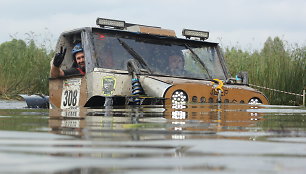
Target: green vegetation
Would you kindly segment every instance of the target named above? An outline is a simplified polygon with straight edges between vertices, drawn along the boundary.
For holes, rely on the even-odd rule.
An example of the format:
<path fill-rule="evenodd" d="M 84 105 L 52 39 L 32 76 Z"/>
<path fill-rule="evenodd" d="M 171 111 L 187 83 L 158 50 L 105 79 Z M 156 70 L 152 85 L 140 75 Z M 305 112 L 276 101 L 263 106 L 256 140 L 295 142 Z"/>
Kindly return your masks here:
<path fill-rule="evenodd" d="M 5 99 L 16 98 L 18 94 L 33 94 L 37 93 L 44 94 L 48 94 L 48 81 L 50 65 L 50 61 L 53 54 L 49 52 L 44 48 L 37 47 L 34 40 L 29 40 L 28 43 L 22 40 L 13 39 L 12 41 L 5 42 L 0 45 L 0 87 L 0 98 Z"/>
<path fill-rule="evenodd" d="M 276 37 L 274 39 L 270 38 L 267 39 L 262 50 L 251 53 L 235 48 L 227 48 L 225 51 L 225 57 L 231 74 L 234 75 L 241 71 L 247 71 L 249 75 L 249 83 L 256 85 L 295 93 L 302 94 L 302 90 L 306 88 L 306 46 L 302 47 L 295 46 L 294 48 L 288 49 L 286 51 L 284 42 L 280 38 Z M 279 104 L 294 105 L 301 104 L 302 100 L 302 97 L 295 96 L 272 91 L 270 90 L 259 89 L 269 98 L 271 104 Z"/>
<path fill-rule="evenodd" d="M 247 71 L 249 74 L 249 82 L 252 84 L 295 93 L 301 94 L 306 85 L 306 46 L 303 47 L 295 46 L 289 49 L 279 37 L 273 38 L 268 38 L 264 45 L 263 49 L 259 51 L 249 52 L 234 47 L 225 49 L 225 57 L 230 71 L 233 76 L 241 71 Z M 28 41 L 13 39 L 13 40 L 0 44 L 0 98 L 5 99 L 16 98 L 17 94 L 48 94 L 48 81 L 50 65 L 50 61 L 54 53 L 41 46 L 37 46 L 32 38 Z M 272 91 L 259 89 L 269 98 L 271 104 L 279 104 L 294 105 L 301 104 L 303 98 L 295 96 Z"/>

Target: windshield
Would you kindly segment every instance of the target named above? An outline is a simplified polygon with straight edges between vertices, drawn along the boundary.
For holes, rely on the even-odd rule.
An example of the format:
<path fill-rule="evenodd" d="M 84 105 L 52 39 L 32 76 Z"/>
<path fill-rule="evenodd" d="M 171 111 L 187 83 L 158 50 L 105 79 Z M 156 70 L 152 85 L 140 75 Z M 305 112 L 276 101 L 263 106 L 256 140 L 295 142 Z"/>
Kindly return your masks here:
<path fill-rule="evenodd" d="M 183 77 L 193 78 L 208 79 L 212 78 L 225 79 L 225 75 L 220 62 L 215 46 L 208 46 L 196 44 L 196 45 L 180 43 L 162 39 L 160 38 L 149 39 L 147 38 L 127 36 L 122 36 L 107 34 L 99 32 L 93 33 L 94 45 L 97 59 L 98 67 L 103 68 L 123 70 L 127 70 L 127 63 L 129 59 L 137 59 L 142 69 L 149 69 L 152 74 L 159 75 Z M 131 54 L 131 50 L 137 54 L 137 56 Z M 141 63 L 140 59 L 141 59 L 146 63 Z"/>

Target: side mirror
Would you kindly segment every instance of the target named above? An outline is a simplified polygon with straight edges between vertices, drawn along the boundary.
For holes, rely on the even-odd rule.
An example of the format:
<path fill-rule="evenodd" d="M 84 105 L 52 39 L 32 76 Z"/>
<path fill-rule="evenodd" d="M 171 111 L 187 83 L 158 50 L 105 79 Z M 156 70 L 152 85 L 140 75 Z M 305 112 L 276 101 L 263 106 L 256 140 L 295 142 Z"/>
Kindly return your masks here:
<path fill-rule="evenodd" d="M 236 76 L 236 83 L 241 84 L 248 85 L 248 72 L 239 72 Z"/>

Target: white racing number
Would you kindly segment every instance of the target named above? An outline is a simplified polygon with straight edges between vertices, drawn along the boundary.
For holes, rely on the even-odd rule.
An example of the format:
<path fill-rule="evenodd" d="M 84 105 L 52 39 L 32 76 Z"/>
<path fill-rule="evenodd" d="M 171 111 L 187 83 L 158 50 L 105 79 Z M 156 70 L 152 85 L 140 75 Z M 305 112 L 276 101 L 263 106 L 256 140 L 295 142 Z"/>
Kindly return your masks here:
<path fill-rule="evenodd" d="M 79 78 L 75 78 L 73 79 L 67 79 L 63 81 L 63 87 L 61 105 L 61 109 L 74 108 L 78 106 L 79 106 L 80 90 L 81 83 L 81 79 Z"/>

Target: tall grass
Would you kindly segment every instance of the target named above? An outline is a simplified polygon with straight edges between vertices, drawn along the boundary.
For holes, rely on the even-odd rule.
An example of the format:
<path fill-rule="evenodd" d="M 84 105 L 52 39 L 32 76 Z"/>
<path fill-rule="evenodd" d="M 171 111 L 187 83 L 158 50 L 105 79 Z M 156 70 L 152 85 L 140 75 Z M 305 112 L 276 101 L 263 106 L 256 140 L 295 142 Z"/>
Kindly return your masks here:
<path fill-rule="evenodd" d="M 286 46 L 280 38 L 276 37 L 274 39 L 268 38 L 264 45 L 263 49 L 252 53 L 235 48 L 229 48 L 225 49 L 225 57 L 229 67 L 230 71 L 233 75 L 238 73 L 240 71 L 247 71 L 249 74 L 250 84 L 252 84 L 295 93 L 302 94 L 302 90 L 306 88 L 306 46 L 300 47 L 296 45 L 293 47 L 286 49 Z M 272 91 L 270 90 L 261 90 L 269 99 L 271 104 L 283 104 L 296 105 L 301 103 L 302 98 L 295 96 Z"/>
<path fill-rule="evenodd" d="M 306 46 L 300 47 L 296 45 L 289 48 L 280 38 L 276 37 L 274 39 L 268 38 L 261 50 L 252 52 L 244 51 L 235 47 L 224 49 L 225 57 L 232 75 L 234 75 L 241 71 L 248 71 L 251 85 L 252 84 L 301 94 L 306 85 Z M 54 53 L 43 46 L 37 46 L 33 39 L 22 40 L 14 39 L 13 40 L 0 44 L 0 98 L 5 99 L 13 98 L 22 93 L 31 94 L 39 93 L 48 94 L 48 81 L 50 65 L 49 63 Z M 271 104 L 285 104 L 296 105 L 302 102 L 300 97 L 289 95 L 267 90 L 261 90 L 269 99 Z"/>
<path fill-rule="evenodd" d="M 33 94 L 35 93 L 48 94 L 48 83 L 49 71 L 50 67 L 49 63 L 53 54 L 49 53 L 45 48 L 41 48 L 37 47 L 33 39 L 29 40 L 27 44 L 24 40 L 21 40 L 14 39 L 10 41 L 0 44 L 0 98 L 5 99 L 15 98 L 19 94 Z"/>

